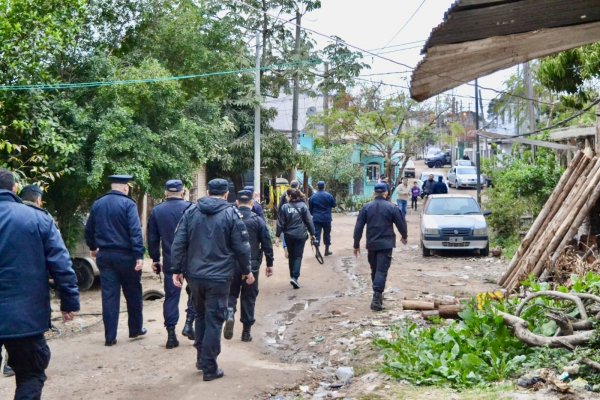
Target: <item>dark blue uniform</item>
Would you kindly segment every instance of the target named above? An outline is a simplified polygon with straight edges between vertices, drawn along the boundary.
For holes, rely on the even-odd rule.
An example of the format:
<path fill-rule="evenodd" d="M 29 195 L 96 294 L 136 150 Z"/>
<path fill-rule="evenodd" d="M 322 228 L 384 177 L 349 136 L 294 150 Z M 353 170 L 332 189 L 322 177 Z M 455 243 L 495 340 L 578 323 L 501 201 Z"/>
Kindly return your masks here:
<path fill-rule="evenodd" d="M 163 307 L 164 323 L 165 327 L 173 327 L 177 325 L 179 318 L 179 304 L 181 289 L 175 286 L 172 279 L 171 264 L 171 249 L 177 225 L 186 209 L 193 203 L 188 202 L 181 198 L 167 198 L 164 202 L 153 208 L 148 222 L 147 233 L 149 254 L 154 262 L 160 262 L 161 256 L 161 246 L 162 248 L 162 264 L 164 276 L 164 281 L 165 299 Z M 188 296 L 187 309 L 187 317 L 192 320 L 195 318 L 195 314 L 190 296 Z"/>
<path fill-rule="evenodd" d="M 71 259 L 62 239 L 52 219 L 47 213 L 22 204 L 20 199 L 9 190 L 0 190 L 0 347 L 5 346 L 9 356 L 9 363 L 16 375 L 15 399 L 39 399 L 46 379 L 45 371 L 50 360 L 50 352 L 43 334 L 50 328 L 50 290 L 48 282 L 48 272 L 53 279 L 61 299 L 61 311 L 72 312 L 79 310 L 79 299 L 76 276 L 72 268 Z"/>
<path fill-rule="evenodd" d="M 250 209 L 246 207 L 240 207 L 239 211 L 242 216 L 242 220 L 247 229 L 251 251 L 251 264 L 252 272 L 255 278 L 254 284 L 248 286 L 242 278 L 242 272 L 240 268 L 234 273 L 230 288 L 228 306 L 232 308 L 235 314 L 238 297 L 240 297 L 241 312 L 241 316 L 240 320 L 245 327 L 254 325 L 255 321 L 254 314 L 256 299 L 259 292 L 258 285 L 259 271 L 262 259 L 264 253 L 267 267 L 273 267 L 273 248 L 270 234 L 264 221 Z"/>
<path fill-rule="evenodd" d="M 315 229 L 315 235 L 317 244 L 320 244 L 321 238 L 321 232 L 323 231 L 324 244 L 327 246 L 331 246 L 331 234 L 332 212 L 332 208 L 337 206 L 335 198 L 328 192 L 324 190 L 319 190 L 309 198 L 309 209 L 312 216 Z"/>
<path fill-rule="evenodd" d="M 374 292 L 383 293 L 385 287 L 388 271 L 391 264 L 392 255 L 392 251 L 396 246 L 396 238 L 393 227 L 395 224 L 403 239 L 407 237 L 407 226 L 403 215 L 397 206 L 387 201 L 382 197 L 376 197 L 375 199 L 364 206 L 359 213 L 354 232 L 354 248 L 358 250 L 365 225 L 367 226 L 367 242 L 366 247 L 368 251 L 368 259 L 371 269 L 371 275 Z"/>
<path fill-rule="evenodd" d="M 85 229 L 86 243 L 91 250 L 99 250 L 96 261 L 100 272 L 102 295 L 102 304 L 106 343 L 111 344 L 116 340 L 120 305 L 120 293 L 121 287 L 127 303 L 129 334 L 131 338 L 141 334 L 143 329 L 141 271 L 135 271 L 136 260 L 144 258 L 144 247 L 140 223 L 135 202 L 129 197 L 118 191 L 111 191 L 97 200 L 93 204 Z"/>

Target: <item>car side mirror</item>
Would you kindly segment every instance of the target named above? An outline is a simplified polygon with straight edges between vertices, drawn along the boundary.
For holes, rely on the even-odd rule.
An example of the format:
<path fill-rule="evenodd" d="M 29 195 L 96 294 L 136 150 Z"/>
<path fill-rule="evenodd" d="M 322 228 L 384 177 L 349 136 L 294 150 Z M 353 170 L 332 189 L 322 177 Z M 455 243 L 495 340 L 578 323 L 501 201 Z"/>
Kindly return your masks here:
<path fill-rule="evenodd" d="M 484 217 L 486 217 L 492 215 L 492 212 L 490 211 L 485 211 L 482 213 Z"/>

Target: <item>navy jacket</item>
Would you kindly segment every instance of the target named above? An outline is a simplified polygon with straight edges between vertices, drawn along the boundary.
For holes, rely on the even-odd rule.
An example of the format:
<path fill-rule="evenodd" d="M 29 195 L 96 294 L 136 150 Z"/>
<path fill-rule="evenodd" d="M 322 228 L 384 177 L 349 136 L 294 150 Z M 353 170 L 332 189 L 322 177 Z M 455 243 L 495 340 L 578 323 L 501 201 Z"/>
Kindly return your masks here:
<path fill-rule="evenodd" d="M 85 237 L 88 247 L 92 250 L 111 250 L 129 253 L 134 255 L 138 259 L 142 259 L 145 251 L 142 235 L 141 226 L 135 202 L 127 196 L 120 192 L 116 191 L 111 191 L 106 194 L 95 201 L 93 205 L 85 227 Z"/>
<path fill-rule="evenodd" d="M 255 213 L 258 216 L 264 221 L 265 221 L 264 211 L 262 207 L 259 202 L 254 201 L 253 204 L 252 209 L 251 211 Z"/>
<path fill-rule="evenodd" d="M 242 221 L 246 226 L 248 233 L 251 252 L 251 267 L 254 272 L 258 271 L 262 262 L 262 256 L 265 255 L 267 267 L 272 267 L 274 258 L 273 255 L 273 248 L 270 233 L 263 219 L 253 212 L 250 208 L 240 206 L 239 211 L 242 216 Z"/>
<path fill-rule="evenodd" d="M 433 193 L 433 189 L 436 183 L 438 183 L 434 180 L 430 180 L 428 179 L 424 181 L 422 185 L 422 192 L 426 194 L 431 194 Z"/>
<path fill-rule="evenodd" d="M 446 184 L 443 182 L 439 182 L 438 180 L 433 186 L 432 194 L 446 194 L 448 193 L 448 189 Z"/>
<path fill-rule="evenodd" d="M 204 197 L 186 211 L 177 228 L 171 250 L 172 256 L 171 272 L 176 274 L 183 273 L 186 277 L 191 278 L 219 281 L 230 281 L 238 264 L 243 275 L 251 273 L 250 258 L 250 248 L 248 232 L 240 214 L 233 206 L 223 199 Z"/>
<path fill-rule="evenodd" d="M 313 218 L 313 221 L 319 223 L 326 223 L 332 221 L 332 208 L 337 206 L 335 198 L 328 192 L 323 190 L 319 190 L 310 197 L 309 202 L 309 210 Z"/>
<path fill-rule="evenodd" d="M 311 236 L 315 236 L 315 230 L 311 215 L 305 203 L 300 201 L 300 202 L 287 203 L 282 206 L 278 218 L 276 236 L 280 237 L 283 232 L 286 238 L 301 239 L 306 239 L 306 235 L 307 229 Z"/>
<path fill-rule="evenodd" d="M 402 213 L 398 207 L 390 202 L 380 197 L 378 197 L 366 204 L 359 213 L 355 227 L 354 234 L 354 248 L 358 250 L 365 225 L 367 226 L 367 240 L 366 249 L 375 251 L 396 248 L 396 238 L 393 227 L 395 224 L 402 238 L 407 238 L 407 227 L 405 219 Z"/>
<path fill-rule="evenodd" d="M 161 248 L 162 246 L 163 273 L 170 273 L 171 259 L 171 248 L 175 234 L 175 230 L 185 211 L 192 203 L 180 198 L 167 198 L 164 202 L 154 207 L 148 220 L 147 233 L 148 250 L 150 256 L 154 262 L 159 262 L 161 257 Z"/>
<path fill-rule="evenodd" d="M 51 316 L 48 272 L 53 279 L 61 299 L 61 311 L 70 312 L 79 311 L 79 296 L 76 276 L 72 268 L 72 262 L 59 232 L 50 216 L 46 213 L 24 205 L 16 195 L 7 190 L 0 190 L 0 339 L 28 337 L 42 334 L 49 329 Z"/>

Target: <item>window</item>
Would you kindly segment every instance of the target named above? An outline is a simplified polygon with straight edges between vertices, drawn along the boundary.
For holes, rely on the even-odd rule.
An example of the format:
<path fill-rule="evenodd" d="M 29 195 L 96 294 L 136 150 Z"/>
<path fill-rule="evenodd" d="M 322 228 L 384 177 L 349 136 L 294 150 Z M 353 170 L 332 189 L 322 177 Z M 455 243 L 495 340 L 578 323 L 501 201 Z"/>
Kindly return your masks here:
<path fill-rule="evenodd" d="M 376 181 L 379 179 L 380 173 L 380 165 L 376 163 L 369 163 L 367 167 L 367 181 Z"/>

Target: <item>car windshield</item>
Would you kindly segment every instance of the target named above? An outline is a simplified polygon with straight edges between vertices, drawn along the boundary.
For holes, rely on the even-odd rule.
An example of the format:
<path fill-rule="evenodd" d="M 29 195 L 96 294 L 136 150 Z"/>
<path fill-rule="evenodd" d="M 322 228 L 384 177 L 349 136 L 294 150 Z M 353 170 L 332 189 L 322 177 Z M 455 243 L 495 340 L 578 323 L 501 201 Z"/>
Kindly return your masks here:
<path fill-rule="evenodd" d="M 425 210 L 425 214 L 432 215 L 458 215 L 481 214 L 479 206 L 473 198 L 462 198 L 443 197 L 439 198 L 431 198 L 428 203 L 427 209 Z"/>
<path fill-rule="evenodd" d="M 475 175 L 476 173 L 476 169 L 472 167 L 461 167 L 457 168 L 457 174 L 468 175 Z"/>

